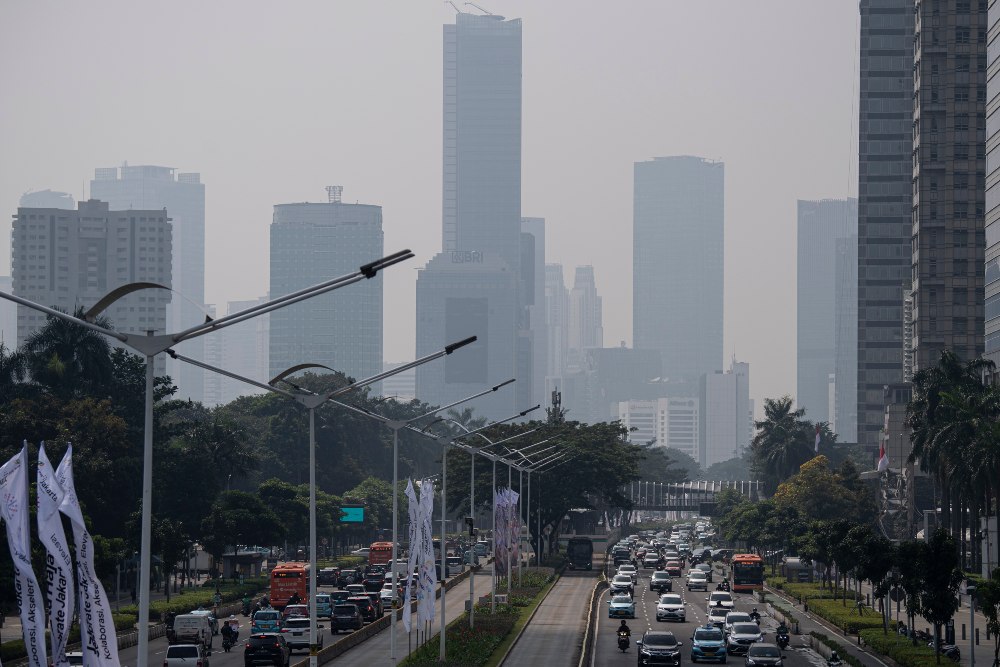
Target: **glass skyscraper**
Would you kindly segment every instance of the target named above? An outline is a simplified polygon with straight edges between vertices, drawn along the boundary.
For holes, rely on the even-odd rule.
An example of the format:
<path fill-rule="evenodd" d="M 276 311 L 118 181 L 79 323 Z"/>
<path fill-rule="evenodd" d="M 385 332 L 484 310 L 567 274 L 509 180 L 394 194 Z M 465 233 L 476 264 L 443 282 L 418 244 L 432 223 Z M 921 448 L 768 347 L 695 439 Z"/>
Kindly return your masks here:
<path fill-rule="evenodd" d="M 1000 47 L 1000 1 L 990 0 L 988 11 L 988 44 L 986 124 L 988 134 L 987 139 L 985 207 L 986 205 L 985 230 L 985 355 L 1000 367 Z M 1000 370 L 998 376 L 994 381 L 1000 381 Z"/>

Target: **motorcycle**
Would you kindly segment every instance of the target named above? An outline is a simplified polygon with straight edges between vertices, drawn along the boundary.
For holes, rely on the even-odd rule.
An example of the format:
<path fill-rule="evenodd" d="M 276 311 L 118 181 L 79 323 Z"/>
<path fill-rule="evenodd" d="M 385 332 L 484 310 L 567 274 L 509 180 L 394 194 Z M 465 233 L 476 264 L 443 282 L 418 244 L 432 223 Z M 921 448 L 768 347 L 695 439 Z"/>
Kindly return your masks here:
<path fill-rule="evenodd" d="M 759 626 L 761 617 L 759 613 L 759 611 L 758 613 L 755 607 L 752 612 L 749 615 L 753 621 L 757 623 Z"/>
<path fill-rule="evenodd" d="M 230 649 L 238 643 L 238 632 L 224 633 L 223 641 L 222 645 L 225 652 L 230 652 Z"/>
<path fill-rule="evenodd" d="M 623 632 L 618 632 L 618 647 L 623 653 L 627 651 L 629 644 L 629 636 Z"/>
<path fill-rule="evenodd" d="M 243 602 L 242 609 L 242 614 L 246 617 L 250 617 L 254 610 L 254 606 L 251 601 Z"/>
<path fill-rule="evenodd" d="M 776 635 L 776 642 L 779 648 L 782 650 L 786 649 L 789 643 L 789 635 L 786 633 L 780 633 Z"/>
<path fill-rule="evenodd" d="M 939 650 L 940 653 L 954 662 L 959 662 L 961 658 L 960 651 L 958 647 L 952 644 L 941 644 Z M 934 643 L 932 640 L 928 645 L 929 648 L 934 648 Z"/>

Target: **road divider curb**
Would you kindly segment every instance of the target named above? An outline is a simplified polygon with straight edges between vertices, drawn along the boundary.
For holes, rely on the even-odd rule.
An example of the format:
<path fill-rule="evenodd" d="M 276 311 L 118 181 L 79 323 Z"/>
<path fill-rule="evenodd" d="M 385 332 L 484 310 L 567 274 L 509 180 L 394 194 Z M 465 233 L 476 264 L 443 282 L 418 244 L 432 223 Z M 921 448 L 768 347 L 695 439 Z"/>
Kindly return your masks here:
<path fill-rule="evenodd" d="M 589 664 L 591 658 L 592 658 L 595 646 L 596 632 L 593 633 L 594 637 L 591 636 L 593 628 L 595 624 L 595 613 L 601 596 L 608 585 L 606 577 L 602 572 L 601 576 L 594 588 L 591 595 L 584 632 L 581 655 L 578 663 L 578 667 L 584 667 Z"/>

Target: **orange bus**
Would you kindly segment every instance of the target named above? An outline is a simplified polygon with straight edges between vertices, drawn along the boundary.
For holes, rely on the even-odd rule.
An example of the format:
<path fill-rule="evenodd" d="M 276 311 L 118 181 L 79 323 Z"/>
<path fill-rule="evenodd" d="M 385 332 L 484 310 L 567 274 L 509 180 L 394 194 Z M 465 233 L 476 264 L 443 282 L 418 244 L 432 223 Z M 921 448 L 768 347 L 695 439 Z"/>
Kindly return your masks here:
<path fill-rule="evenodd" d="M 764 562 L 761 556 L 754 554 L 734 554 L 731 559 L 733 578 L 732 588 L 734 592 L 750 592 L 763 589 Z"/>
<path fill-rule="evenodd" d="M 369 565 L 388 565 L 391 560 L 392 554 L 392 543 L 388 541 L 381 541 L 370 544 L 368 559 Z"/>
<path fill-rule="evenodd" d="M 290 563 L 277 564 L 271 571 L 270 600 L 271 606 L 278 609 L 283 609 L 288 603 L 289 598 L 296 592 L 303 604 L 308 601 L 308 587 L 310 568 L 310 563 Z"/>

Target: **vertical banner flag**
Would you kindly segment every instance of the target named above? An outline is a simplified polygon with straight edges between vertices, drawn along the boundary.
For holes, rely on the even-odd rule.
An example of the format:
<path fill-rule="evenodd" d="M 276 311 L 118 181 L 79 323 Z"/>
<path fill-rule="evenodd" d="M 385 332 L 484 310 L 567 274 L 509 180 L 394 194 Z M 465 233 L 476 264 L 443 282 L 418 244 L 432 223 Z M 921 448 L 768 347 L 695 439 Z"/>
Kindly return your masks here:
<path fill-rule="evenodd" d="M 411 600 L 413 581 L 413 573 L 418 561 L 421 527 L 421 523 L 419 519 L 419 502 L 411 479 L 409 478 L 405 491 L 408 502 L 408 517 L 409 521 L 408 530 L 408 542 L 409 546 L 407 568 L 407 577 L 403 600 L 403 625 L 408 634 L 411 630 Z"/>
<path fill-rule="evenodd" d="M 15 568 L 15 593 L 20 612 L 24 643 L 30 667 L 47 667 L 47 655 L 45 643 L 45 628 L 43 595 L 32 570 L 27 479 L 27 443 L 25 442 L 21 452 L 13 457 L 0 468 L 0 513 L 6 525 L 6 532 Z"/>
<path fill-rule="evenodd" d="M 818 453 L 820 446 L 821 434 L 820 425 L 816 423 L 815 430 L 815 452 Z"/>
<path fill-rule="evenodd" d="M 37 475 L 37 493 L 38 509 L 37 514 L 38 536 L 46 550 L 46 570 L 45 574 L 48 603 L 52 666 L 57 667 L 69 666 L 65 654 L 74 611 L 75 588 L 73 574 L 73 563 L 63 526 L 59 508 L 64 496 L 62 489 L 55 480 L 55 472 L 47 456 L 43 441 L 39 447 Z"/>
<path fill-rule="evenodd" d="M 64 493 L 59 509 L 71 522 L 76 546 L 77 576 L 80 609 L 79 616 L 84 663 L 85 667 L 115 667 L 119 665 L 117 636 L 106 593 L 94 570 L 93 541 L 86 527 L 76 493 L 72 469 L 72 446 L 70 443 L 62 460 L 56 469 L 55 480 Z"/>
<path fill-rule="evenodd" d="M 420 590 L 418 594 L 418 620 L 422 622 L 433 622 L 435 618 L 435 610 L 434 606 L 436 577 L 435 560 L 433 544 L 433 509 L 435 492 L 433 482 L 426 478 L 420 485 L 420 521 L 421 525 L 420 548 L 421 557 L 419 566 L 420 576 L 419 582 Z"/>
<path fill-rule="evenodd" d="M 889 466 L 889 462 L 886 453 L 884 439 L 880 444 L 879 461 L 878 459 L 877 468 L 878 472 L 885 472 Z"/>

